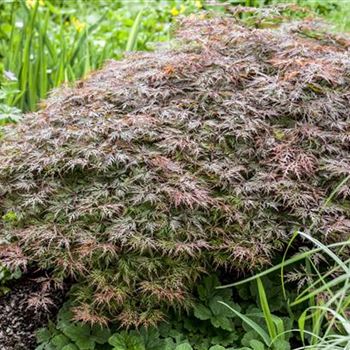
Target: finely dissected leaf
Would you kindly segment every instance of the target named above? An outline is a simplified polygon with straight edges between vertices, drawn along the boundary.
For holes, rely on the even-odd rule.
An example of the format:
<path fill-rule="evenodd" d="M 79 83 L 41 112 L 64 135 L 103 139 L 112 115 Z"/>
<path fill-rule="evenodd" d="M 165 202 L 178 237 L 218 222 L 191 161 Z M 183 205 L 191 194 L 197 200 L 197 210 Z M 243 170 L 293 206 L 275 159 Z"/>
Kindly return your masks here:
<path fill-rule="evenodd" d="M 228 330 L 229 323 L 210 300 L 220 297 L 225 303 L 231 296 L 229 290 L 217 290 L 218 280 L 207 275 L 220 271 L 246 272 L 267 266 L 289 240 L 293 233 L 312 226 L 312 237 L 320 242 L 337 241 L 347 236 L 350 229 L 349 197 L 350 145 L 348 122 L 350 76 L 347 37 L 338 37 L 312 21 L 287 23 L 267 29 L 261 27 L 265 18 L 283 18 L 288 9 L 265 9 L 252 29 L 245 21 L 230 17 L 185 18 L 178 24 L 176 42 L 153 53 L 131 53 L 122 61 L 108 63 L 105 68 L 73 87 L 67 86 L 54 92 L 41 111 L 25 116 L 26 122 L 7 131 L 0 143 L 0 213 L 15 212 L 19 220 L 0 225 L 0 235 L 9 242 L 0 247 L 0 261 L 12 267 L 38 266 L 56 279 L 77 281 L 71 293 L 73 320 L 96 325 L 106 325 L 112 320 L 127 328 L 152 327 L 165 319 L 171 310 L 191 310 L 197 295 L 205 308 L 197 305 L 196 316 Z M 75 74 L 65 63 L 77 52 L 62 38 L 60 50 L 49 54 L 57 57 L 57 68 L 52 74 L 52 80 L 57 84 Z M 23 69 L 22 92 L 41 75 L 36 61 L 32 72 L 27 75 L 28 65 Z M 14 44 L 15 51 L 28 58 L 30 41 Z M 92 65 L 90 57 L 78 57 L 81 74 Z M 31 27 L 41 35 L 40 48 L 47 47 L 44 27 Z M 81 50 L 88 49 L 87 30 L 82 36 Z M 291 259 L 291 263 L 311 255 L 306 251 Z M 321 32 L 316 38 L 305 34 L 316 31 Z M 60 326 L 65 331 L 65 320 L 59 320 Z M 331 190 L 340 183 L 339 189 L 334 195 Z M 37 98 L 41 91 L 35 91 L 32 98 Z M 203 286 L 197 289 L 198 284 L 205 279 Z M 42 51 L 39 60 L 46 60 Z M 273 332 L 270 319 L 269 330 Z"/>

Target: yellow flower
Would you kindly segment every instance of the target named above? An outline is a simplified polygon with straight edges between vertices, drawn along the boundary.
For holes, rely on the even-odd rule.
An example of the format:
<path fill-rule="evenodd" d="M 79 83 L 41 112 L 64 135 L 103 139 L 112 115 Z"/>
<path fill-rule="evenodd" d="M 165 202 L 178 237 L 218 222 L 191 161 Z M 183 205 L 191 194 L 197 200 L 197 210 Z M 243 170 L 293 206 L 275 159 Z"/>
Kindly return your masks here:
<path fill-rule="evenodd" d="M 33 8 L 36 4 L 37 0 L 26 0 L 26 4 L 28 8 Z M 39 0 L 39 6 L 43 6 L 45 5 L 44 0 Z"/>
<path fill-rule="evenodd" d="M 180 14 L 184 13 L 186 9 L 187 8 L 183 5 L 180 5 L 180 9 L 176 8 L 178 7 L 173 7 L 170 12 L 172 12 L 170 13 L 174 16 L 178 16 Z"/>
<path fill-rule="evenodd" d="M 81 22 L 80 20 L 75 17 L 73 17 L 71 21 L 73 25 L 78 32 L 81 32 L 86 26 L 86 24 Z"/>
<path fill-rule="evenodd" d="M 170 12 L 173 16 L 176 16 L 180 14 L 180 11 L 175 7 L 173 7 Z"/>
<path fill-rule="evenodd" d="M 36 2 L 36 0 L 26 0 L 26 4 L 28 8 L 33 8 L 35 6 Z"/>
<path fill-rule="evenodd" d="M 201 9 L 203 6 L 202 2 L 200 0 L 196 0 L 195 2 L 195 6 L 199 9 Z"/>

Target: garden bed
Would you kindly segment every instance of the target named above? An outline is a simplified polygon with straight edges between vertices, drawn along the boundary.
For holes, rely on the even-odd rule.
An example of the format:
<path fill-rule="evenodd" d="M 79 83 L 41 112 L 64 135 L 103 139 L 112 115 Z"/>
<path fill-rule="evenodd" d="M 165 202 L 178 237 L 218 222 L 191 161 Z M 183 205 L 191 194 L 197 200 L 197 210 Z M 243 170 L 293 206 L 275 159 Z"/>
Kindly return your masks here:
<path fill-rule="evenodd" d="M 47 278 L 40 276 L 27 274 L 20 279 L 16 280 L 9 284 L 10 291 L 5 295 L 0 297 L 0 346 L 1 350 L 32 350 L 36 348 L 36 331 L 40 328 L 46 326 L 50 318 L 54 319 L 57 312 L 63 302 L 63 291 L 53 293 L 44 293 L 43 286 Z"/>

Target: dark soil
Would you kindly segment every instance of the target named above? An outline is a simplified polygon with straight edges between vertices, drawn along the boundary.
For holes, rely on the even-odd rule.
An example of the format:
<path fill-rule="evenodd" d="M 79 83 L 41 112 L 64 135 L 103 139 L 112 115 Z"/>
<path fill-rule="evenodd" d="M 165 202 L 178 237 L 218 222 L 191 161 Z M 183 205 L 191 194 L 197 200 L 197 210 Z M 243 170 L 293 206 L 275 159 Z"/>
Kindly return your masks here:
<path fill-rule="evenodd" d="M 0 297 L 0 350 L 33 350 L 36 346 L 36 339 L 35 334 L 38 329 L 46 325 L 49 319 L 54 318 L 58 308 L 62 303 L 63 292 L 57 292 L 53 296 L 51 292 L 49 296 L 47 292 L 43 295 L 42 284 L 35 278 L 24 277 L 12 285 L 9 293 Z M 46 308 L 44 305 L 38 307 L 30 306 L 34 298 L 38 298 L 38 294 L 44 297 L 47 302 L 50 301 Z"/>

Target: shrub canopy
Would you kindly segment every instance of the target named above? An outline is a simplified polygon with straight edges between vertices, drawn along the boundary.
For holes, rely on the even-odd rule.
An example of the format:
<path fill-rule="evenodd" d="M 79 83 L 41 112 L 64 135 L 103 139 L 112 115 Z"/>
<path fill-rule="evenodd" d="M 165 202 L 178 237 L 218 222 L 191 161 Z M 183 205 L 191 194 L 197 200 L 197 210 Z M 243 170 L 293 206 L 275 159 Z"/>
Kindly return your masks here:
<path fill-rule="evenodd" d="M 163 318 L 168 308 L 181 309 L 191 307 L 193 286 L 204 274 L 220 269 L 240 271 L 257 268 L 269 263 L 275 252 L 281 249 L 295 229 L 314 228 L 314 235 L 332 241 L 348 234 L 350 228 L 348 199 L 350 188 L 345 182 L 332 201 L 319 212 L 325 200 L 344 177 L 350 174 L 350 71 L 349 40 L 321 31 L 318 25 L 306 22 L 283 24 L 276 28 L 253 28 L 233 18 L 200 19 L 192 17 L 183 20 L 172 48 L 165 48 L 155 53 L 136 53 L 119 62 L 112 61 L 73 88 L 63 88 L 54 93 L 40 112 L 27 115 L 25 122 L 8 131 L 0 145 L 0 207 L 3 217 L 0 231 L 4 241 L 0 255 L 3 262 L 10 265 L 34 265 L 49 272 L 56 282 L 71 277 L 78 283 L 71 292 L 75 303 L 74 313 L 77 320 L 102 323 L 116 319 L 126 326 L 156 323 Z"/>

